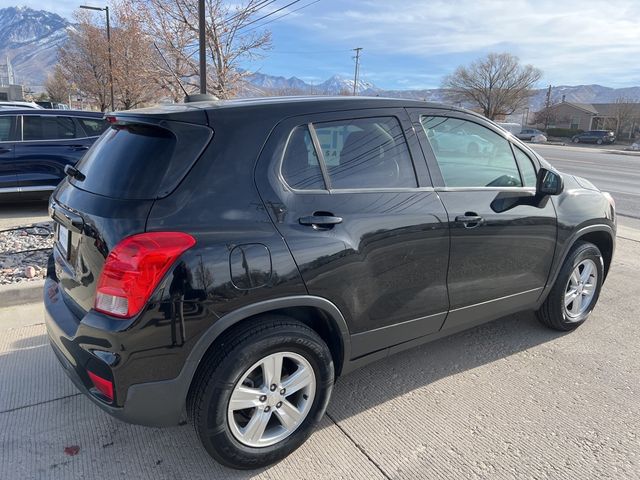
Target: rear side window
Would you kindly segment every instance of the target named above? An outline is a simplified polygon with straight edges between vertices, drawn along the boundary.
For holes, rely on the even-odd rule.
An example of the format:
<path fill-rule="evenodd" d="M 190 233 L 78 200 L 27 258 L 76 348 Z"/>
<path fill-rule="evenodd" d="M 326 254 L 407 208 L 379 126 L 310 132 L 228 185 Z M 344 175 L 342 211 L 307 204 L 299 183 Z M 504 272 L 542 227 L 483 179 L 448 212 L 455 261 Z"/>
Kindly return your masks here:
<path fill-rule="evenodd" d="M 11 136 L 12 127 L 14 124 L 16 117 L 12 116 L 0 116 L 0 141 L 9 141 L 12 139 Z"/>
<path fill-rule="evenodd" d="M 67 117 L 53 116 L 39 116 L 25 115 L 23 118 L 23 141 L 49 140 L 72 139 L 77 137 L 76 125 L 71 118 Z"/>
<path fill-rule="evenodd" d="M 422 116 L 421 122 L 435 156 L 446 186 L 453 187 L 521 187 L 522 183 L 517 165 L 509 143 L 506 139 L 486 127 L 463 119 L 431 116 Z"/>
<path fill-rule="evenodd" d="M 288 185 L 296 189 L 325 189 L 328 185 L 332 190 L 347 189 L 411 188 L 417 187 L 417 181 L 408 147 L 399 121 L 394 117 L 374 117 L 370 118 L 353 119 L 313 124 L 312 132 L 307 125 L 296 127 L 291 133 L 283 156 L 282 167 L 282 174 Z M 316 152 L 312 135 L 316 135 L 321 151 Z M 322 163 L 326 169 L 326 179 L 321 169 Z"/>
<path fill-rule="evenodd" d="M 96 119 L 78 118 L 77 120 L 79 121 L 87 136 L 99 136 L 107 129 L 109 125 L 106 120 L 100 119 Z"/>
<path fill-rule="evenodd" d="M 214 133 L 206 126 L 164 121 L 163 128 L 152 125 L 137 123 L 113 125 L 97 140 L 76 166 L 85 177 L 83 180 L 69 179 L 73 185 L 81 189 L 104 196 L 123 199 L 152 199 L 166 196 L 178 185 L 198 158 Z"/>
<path fill-rule="evenodd" d="M 417 188 L 417 182 L 408 147 L 400 123 L 393 117 L 370 118 L 356 119 L 314 124 L 315 129 L 322 150 L 323 158 L 326 164 L 332 189 L 403 188 Z"/>
<path fill-rule="evenodd" d="M 319 162 L 308 127 L 306 125 L 297 127 L 291 132 L 283 158 L 282 167 L 282 174 L 288 185 L 295 189 L 305 190 L 312 189 L 325 189 L 325 186 Z"/>

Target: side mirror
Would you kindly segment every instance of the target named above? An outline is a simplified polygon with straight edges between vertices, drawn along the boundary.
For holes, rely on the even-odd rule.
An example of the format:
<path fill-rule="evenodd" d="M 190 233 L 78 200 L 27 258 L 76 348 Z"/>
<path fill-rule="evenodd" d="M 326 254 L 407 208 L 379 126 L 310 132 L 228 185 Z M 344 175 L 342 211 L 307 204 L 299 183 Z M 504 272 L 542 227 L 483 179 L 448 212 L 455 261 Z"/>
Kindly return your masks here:
<path fill-rule="evenodd" d="M 537 183 L 536 190 L 539 195 L 558 195 L 563 192 L 564 187 L 561 175 L 555 171 L 549 170 L 543 167 L 539 169 L 537 176 Z"/>

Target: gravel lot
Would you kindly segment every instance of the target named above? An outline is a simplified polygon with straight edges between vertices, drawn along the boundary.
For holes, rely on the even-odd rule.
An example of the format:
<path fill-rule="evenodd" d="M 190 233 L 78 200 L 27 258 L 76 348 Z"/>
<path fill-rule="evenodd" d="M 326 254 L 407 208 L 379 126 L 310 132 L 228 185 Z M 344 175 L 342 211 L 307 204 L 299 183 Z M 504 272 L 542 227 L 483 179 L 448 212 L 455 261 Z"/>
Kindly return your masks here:
<path fill-rule="evenodd" d="M 40 280 L 46 275 L 47 260 L 53 246 L 54 239 L 53 234 L 53 222 L 42 222 L 26 227 L 16 227 L 0 231 L 0 285 Z"/>
<path fill-rule="evenodd" d="M 614 263 L 598 305 L 588 322 L 572 334 L 564 334 L 543 328 L 530 312 L 514 315 L 372 364 L 338 380 L 327 416 L 309 442 L 282 463 L 261 471 L 237 472 L 224 469 L 205 454 L 190 426 L 156 429 L 127 425 L 110 417 L 77 392 L 53 357 L 42 322 L 42 308 L 40 304 L 0 309 L 0 479 L 250 479 L 506 479 L 640 479 L 640 352 L 638 348 L 640 299 L 636 277 L 640 264 L 640 242 L 619 239 Z"/>

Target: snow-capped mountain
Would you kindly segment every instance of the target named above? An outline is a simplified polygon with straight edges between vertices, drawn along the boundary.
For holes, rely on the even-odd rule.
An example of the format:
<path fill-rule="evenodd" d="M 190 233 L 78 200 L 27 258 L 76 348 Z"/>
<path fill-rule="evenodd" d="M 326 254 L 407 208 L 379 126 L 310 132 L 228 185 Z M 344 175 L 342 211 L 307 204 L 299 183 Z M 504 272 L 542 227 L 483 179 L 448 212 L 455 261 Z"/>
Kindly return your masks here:
<path fill-rule="evenodd" d="M 11 7 L 0 9 L 0 63 L 4 63 L 8 57 L 12 65 L 17 83 L 23 83 L 31 87 L 42 85 L 47 74 L 53 67 L 57 60 L 57 49 L 67 40 L 69 29 L 73 28 L 71 24 L 63 18 L 56 14 L 42 10 L 37 11 L 26 7 Z"/>

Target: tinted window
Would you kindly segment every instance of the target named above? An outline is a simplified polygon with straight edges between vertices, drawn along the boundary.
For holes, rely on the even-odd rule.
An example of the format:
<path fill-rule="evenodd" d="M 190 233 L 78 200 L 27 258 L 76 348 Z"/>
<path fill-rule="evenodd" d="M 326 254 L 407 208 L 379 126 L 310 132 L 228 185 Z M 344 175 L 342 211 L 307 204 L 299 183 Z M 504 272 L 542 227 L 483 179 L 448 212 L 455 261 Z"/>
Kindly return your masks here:
<path fill-rule="evenodd" d="M 519 167 L 521 172 L 525 187 L 535 187 L 537 178 L 536 175 L 536 171 L 533 163 L 529 156 L 518 147 L 513 145 L 516 158 Z"/>
<path fill-rule="evenodd" d="M 78 118 L 78 120 L 82 126 L 87 136 L 99 136 L 108 128 L 109 124 L 105 120 L 101 119 L 96 119 Z"/>
<path fill-rule="evenodd" d="M 325 186 L 317 155 L 307 126 L 299 126 L 294 129 L 289 137 L 283 158 L 282 169 L 282 174 L 287 183 L 293 188 L 298 189 L 325 189 Z"/>
<path fill-rule="evenodd" d="M 67 139 L 76 138 L 76 126 L 72 119 L 68 117 L 44 116 L 37 116 L 25 115 L 23 118 L 23 140 L 27 141 L 34 140 L 44 140 Z"/>
<path fill-rule="evenodd" d="M 440 117 L 422 116 L 421 122 L 436 158 L 446 186 L 451 187 L 514 187 L 522 186 L 518 169 L 508 141 L 501 136 L 487 128 L 475 123 L 463 119 Z"/>
<path fill-rule="evenodd" d="M 378 118 L 356 119 L 315 124 L 315 128 L 333 189 L 417 187 L 417 183 L 410 154 L 400 124 L 395 117 L 380 117 Z"/>
<path fill-rule="evenodd" d="M 69 180 L 78 188 L 105 196 L 126 199 L 152 199 L 168 195 L 185 176 L 211 138 L 212 132 L 208 127 L 178 122 L 164 122 L 166 129 L 147 125 L 133 124 L 112 126 L 97 140 L 76 166 L 87 177 L 81 181 L 74 179 Z"/>
<path fill-rule="evenodd" d="M 0 141 L 11 141 L 11 134 L 12 126 L 15 121 L 15 117 L 9 116 L 0 116 Z"/>

